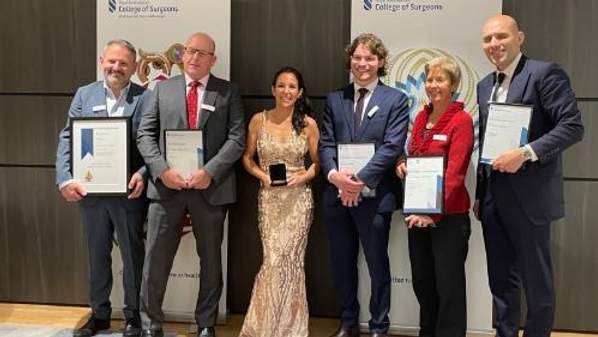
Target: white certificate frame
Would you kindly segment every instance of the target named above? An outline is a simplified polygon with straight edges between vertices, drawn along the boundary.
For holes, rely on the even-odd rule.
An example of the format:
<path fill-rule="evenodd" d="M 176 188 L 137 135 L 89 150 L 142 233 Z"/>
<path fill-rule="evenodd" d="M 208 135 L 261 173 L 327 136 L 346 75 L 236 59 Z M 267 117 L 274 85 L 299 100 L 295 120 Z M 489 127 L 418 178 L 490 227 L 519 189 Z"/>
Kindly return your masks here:
<path fill-rule="evenodd" d="M 337 143 L 337 163 L 339 171 L 349 171 L 354 175 L 364 168 L 373 157 L 376 150 L 374 142 L 365 142 L 361 143 Z M 371 189 L 365 186 L 360 194 L 364 197 L 371 198 L 375 197 L 375 189 Z"/>
<path fill-rule="evenodd" d="M 425 214 L 429 215 L 442 214 L 444 210 L 444 198 L 445 164 L 446 159 L 444 155 L 423 155 L 421 156 L 408 156 L 406 159 L 407 172 L 404 183 L 403 210 L 403 214 Z"/>
<path fill-rule="evenodd" d="M 189 179 L 194 171 L 202 168 L 204 164 L 203 135 L 202 130 L 196 129 L 166 129 L 164 132 L 164 155 L 169 167 L 174 168 L 180 172 L 183 179 Z"/>
<path fill-rule="evenodd" d="M 497 156 L 506 151 L 521 147 L 527 144 L 529 140 L 529 130 L 531 119 L 533 112 L 533 106 L 529 105 L 491 102 L 488 108 L 488 116 L 483 137 L 483 143 L 481 148 L 480 163 L 487 164 L 491 164 Z"/>
<path fill-rule="evenodd" d="M 128 184 L 130 178 L 129 163 L 129 158 L 131 127 L 131 121 L 129 117 L 72 117 L 69 122 L 71 134 L 70 141 L 70 166 L 73 179 L 78 180 L 85 188 L 88 196 L 125 196 L 129 193 Z"/>

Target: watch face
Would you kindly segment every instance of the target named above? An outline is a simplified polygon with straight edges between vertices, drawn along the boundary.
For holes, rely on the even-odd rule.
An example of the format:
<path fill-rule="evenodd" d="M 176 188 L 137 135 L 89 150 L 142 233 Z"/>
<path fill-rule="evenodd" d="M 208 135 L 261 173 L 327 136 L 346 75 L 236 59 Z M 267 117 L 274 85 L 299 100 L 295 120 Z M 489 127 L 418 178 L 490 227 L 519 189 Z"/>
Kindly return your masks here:
<path fill-rule="evenodd" d="M 526 147 L 525 148 L 524 146 L 523 151 L 524 160 L 528 160 L 531 159 L 532 155 L 531 151 Z"/>

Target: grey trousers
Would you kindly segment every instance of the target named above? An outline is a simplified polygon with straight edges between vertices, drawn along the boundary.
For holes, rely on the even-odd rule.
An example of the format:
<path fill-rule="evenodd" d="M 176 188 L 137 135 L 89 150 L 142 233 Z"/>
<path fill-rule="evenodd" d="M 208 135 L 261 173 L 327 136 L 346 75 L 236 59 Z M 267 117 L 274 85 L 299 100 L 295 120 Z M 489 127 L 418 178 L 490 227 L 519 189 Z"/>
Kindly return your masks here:
<path fill-rule="evenodd" d="M 218 311 L 218 304 L 221 294 L 223 285 L 221 259 L 221 247 L 223 232 L 223 223 L 225 219 L 227 207 L 223 206 L 215 206 L 208 204 L 198 191 L 184 189 L 168 200 L 153 200 L 149 206 L 147 247 L 141 291 L 141 314 L 143 329 L 161 329 L 164 319 L 162 306 L 169 276 L 182 234 L 182 220 L 186 212 L 190 214 L 193 224 L 193 231 L 196 241 L 196 249 L 200 259 L 200 286 L 195 313 L 196 322 L 201 327 L 210 327 L 215 325 Z"/>

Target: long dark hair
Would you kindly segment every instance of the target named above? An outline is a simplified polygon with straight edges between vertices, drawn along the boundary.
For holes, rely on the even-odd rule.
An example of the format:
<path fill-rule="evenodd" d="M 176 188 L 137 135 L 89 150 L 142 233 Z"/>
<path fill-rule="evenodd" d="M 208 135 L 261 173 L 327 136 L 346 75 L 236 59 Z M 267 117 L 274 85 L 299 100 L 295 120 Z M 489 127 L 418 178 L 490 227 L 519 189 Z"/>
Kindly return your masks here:
<path fill-rule="evenodd" d="M 297 99 L 294 105 L 292 117 L 292 124 L 293 128 L 297 134 L 301 134 L 302 130 L 306 127 L 305 116 L 309 116 L 313 118 L 313 110 L 310 103 L 306 90 L 303 78 L 300 72 L 296 69 L 290 66 L 285 66 L 276 72 L 272 81 L 272 87 L 275 88 L 277 79 L 281 74 L 285 73 L 289 73 L 293 74 L 296 78 L 298 82 L 299 90 L 302 90 L 302 94 Z"/>

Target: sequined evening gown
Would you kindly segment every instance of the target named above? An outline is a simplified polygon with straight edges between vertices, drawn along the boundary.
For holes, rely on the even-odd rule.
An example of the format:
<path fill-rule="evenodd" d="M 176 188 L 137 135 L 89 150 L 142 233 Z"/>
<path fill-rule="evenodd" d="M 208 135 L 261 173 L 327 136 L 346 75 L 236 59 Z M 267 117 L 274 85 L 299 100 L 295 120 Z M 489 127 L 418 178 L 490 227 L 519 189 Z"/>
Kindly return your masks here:
<path fill-rule="evenodd" d="M 258 198 L 259 228 L 263 249 L 263 263 L 255 279 L 250 305 L 239 337 L 307 337 L 309 316 L 306 296 L 305 283 L 304 260 L 309 230 L 313 217 L 313 199 L 310 186 L 306 185 L 294 187 L 280 187 L 260 188 Z M 285 163 L 287 170 L 287 178 L 304 167 L 304 159 L 309 150 L 306 137 L 293 132 L 287 142 L 281 142 L 269 134 L 263 123 L 257 141 L 257 151 L 261 168 L 267 173 L 270 164 Z M 262 116 L 267 116 L 263 111 Z"/>

